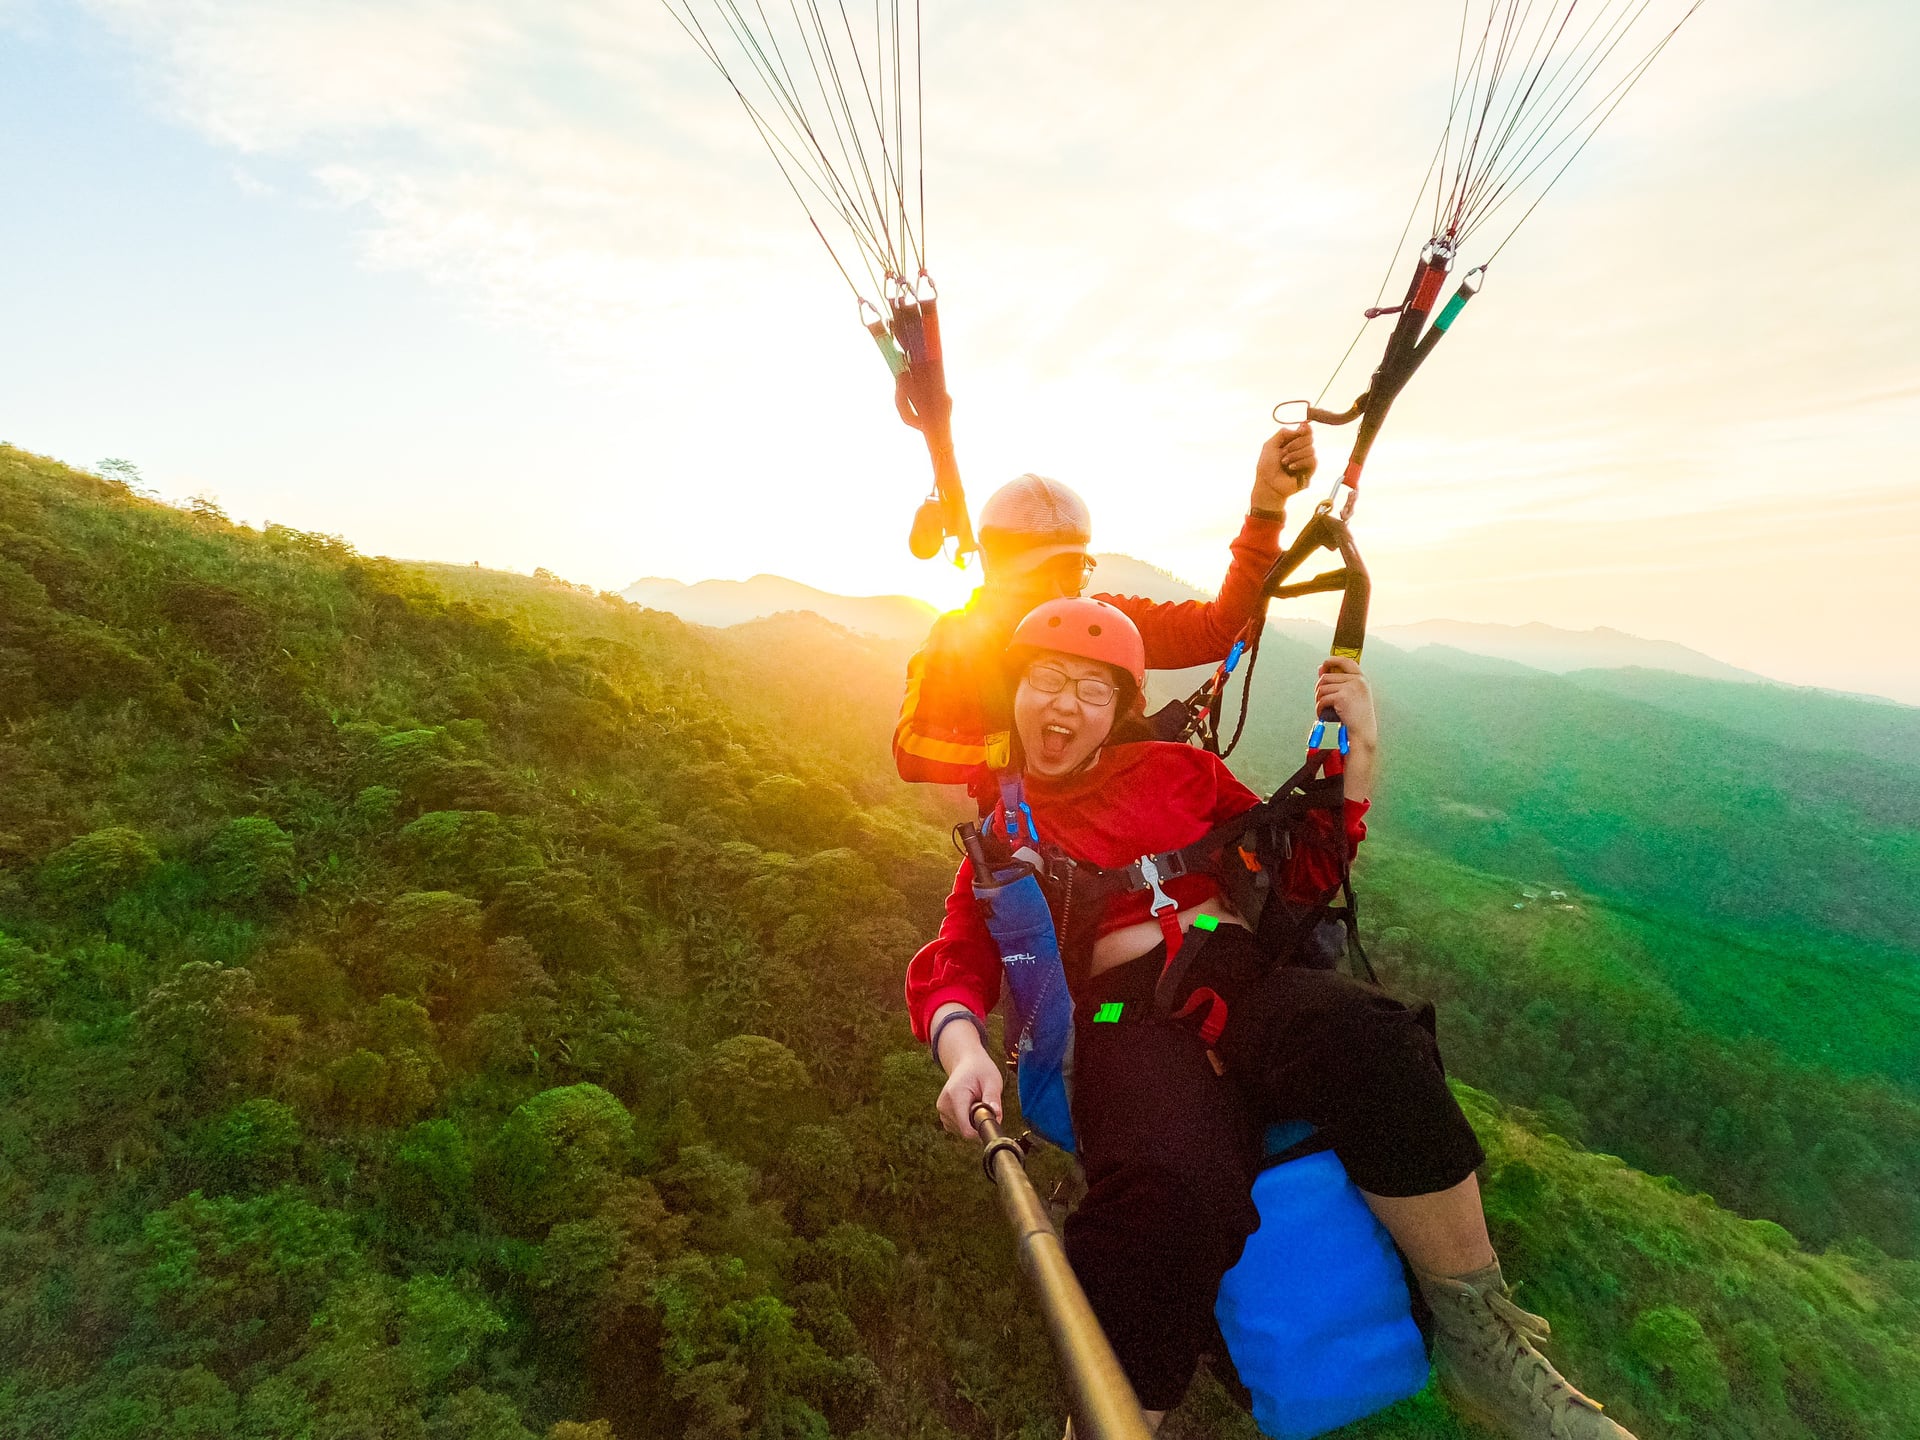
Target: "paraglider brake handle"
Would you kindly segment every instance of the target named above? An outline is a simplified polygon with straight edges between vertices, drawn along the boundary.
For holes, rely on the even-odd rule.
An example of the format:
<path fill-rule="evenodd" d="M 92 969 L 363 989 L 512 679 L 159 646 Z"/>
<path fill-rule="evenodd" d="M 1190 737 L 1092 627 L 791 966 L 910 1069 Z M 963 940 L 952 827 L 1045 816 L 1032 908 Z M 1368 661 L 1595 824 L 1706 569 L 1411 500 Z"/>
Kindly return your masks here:
<path fill-rule="evenodd" d="M 1292 400 L 1280 402 L 1273 407 L 1272 416 L 1274 423 L 1285 426 L 1309 422 L 1337 427 L 1350 423 L 1365 413 L 1371 394 L 1369 390 L 1361 394 L 1347 410 L 1340 412 L 1328 411 L 1307 400 Z"/>
<path fill-rule="evenodd" d="M 1370 578 L 1347 524 L 1328 509 L 1318 507 L 1291 546 L 1273 563 L 1263 585 L 1263 594 L 1269 598 L 1292 598 L 1306 594 L 1339 592 L 1343 598 L 1335 625 L 1332 654 L 1359 657 L 1364 643 L 1370 596 Z M 1289 577 L 1321 550 L 1336 552 L 1342 562 L 1338 568 L 1302 581 L 1288 584 Z"/>

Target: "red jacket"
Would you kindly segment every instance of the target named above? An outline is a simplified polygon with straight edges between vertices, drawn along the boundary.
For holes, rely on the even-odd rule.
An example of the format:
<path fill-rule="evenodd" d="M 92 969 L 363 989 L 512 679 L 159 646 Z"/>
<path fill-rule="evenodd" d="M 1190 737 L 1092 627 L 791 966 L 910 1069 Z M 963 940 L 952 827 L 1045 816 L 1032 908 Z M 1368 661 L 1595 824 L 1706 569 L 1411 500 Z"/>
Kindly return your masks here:
<path fill-rule="evenodd" d="M 924 646 L 910 659 L 903 703 L 892 741 L 899 776 L 910 782 L 976 785 L 991 770 L 1009 764 L 1010 698 L 1004 671 L 1004 650 L 1027 605 L 982 586 L 964 608 L 939 616 Z M 1124 610 L 1141 630 L 1150 669 L 1179 669 L 1221 661 L 1259 605 L 1261 586 L 1279 551 L 1280 523 L 1247 518 L 1232 547 L 1232 562 L 1214 601 L 1161 602 L 1102 593 L 1096 597 Z"/>
<path fill-rule="evenodd" d="M 1090 769 L 1056 781 L 1028 775 L 1024 790 L 1040 835 L 1075 858 L 1106 868 L 1121 867 L 1142 856 L 1180 848 L 1201 838 L 1215 825 L 1253 808 L 1261 798 L 1239 782 L 1217 756 L 1188 745 L 1151 742 L 1106 747 Z M 973 869 L 962 861 L 938 937 L 920 950 L 907 967 L 906 998 L 914 1034 L 924 1042 L 930 1019 L 940 1006 L 954 1000 L 985 1017 L 999 998 L 1001 961 L 972 891 Z M 1330 899 L 1339 886 L 1339 870 L 1327 848 L 1297 844 L 1280 879 L 1280 893 L 1297 904 L 1315 904 Z M 1119 894 L 1110 901 L 1095 931 L 1100 935 L 1150 918 L 1151 894 L 1144 891 Z M 1188 874 L 1165 883 L 1166 893 L 1184 909 L 1220 894 L 1218 882 L 1208 874 Z M 1349 857 L 1364 837 L 1367 802 L 1348 802 L 1343 816 Z M 1306 823 L 1330 828 L 1333 822 L 1326 811 L 1309 812 Z"/>

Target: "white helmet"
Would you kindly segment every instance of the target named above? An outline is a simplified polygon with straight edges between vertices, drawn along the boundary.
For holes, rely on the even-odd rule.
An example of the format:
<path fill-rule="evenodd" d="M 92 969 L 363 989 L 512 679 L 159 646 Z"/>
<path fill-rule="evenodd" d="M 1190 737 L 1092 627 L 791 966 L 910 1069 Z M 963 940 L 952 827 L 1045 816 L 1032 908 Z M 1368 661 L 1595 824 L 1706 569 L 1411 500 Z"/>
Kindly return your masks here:
<path fill-rule="evenodd" d="M 994 492 L 979 514 L 978 537 L 986 567 L 1004 573 L 1025 573 L 1057 555 L 1085 552 L 1091 538 L 1090 514 L 1083 499 L 1061 482 L 1034 474 L 1025 474 Z"/>

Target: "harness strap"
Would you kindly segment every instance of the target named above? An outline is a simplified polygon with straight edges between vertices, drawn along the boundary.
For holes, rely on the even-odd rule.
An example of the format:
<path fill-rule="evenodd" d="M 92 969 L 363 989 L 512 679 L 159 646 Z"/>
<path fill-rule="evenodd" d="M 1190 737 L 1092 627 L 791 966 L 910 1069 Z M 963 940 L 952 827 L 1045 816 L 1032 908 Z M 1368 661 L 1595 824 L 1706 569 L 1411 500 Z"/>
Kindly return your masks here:
<path fill-rule="evenodd" d="M 1122 872 L 1127 878 L 1127 892 L 1150 889 L 1152 897 L 1151 914 L 1158 923 L 1167 951 L 1167 965 L 1171 965 L 1183 942 L 1183 935 L 1178 922 L 1179 906 L 1162 888 L 1162 879 L 1170 880 L 1186 872 L 1185 856 L 1178 851 L 1164 854 L 1142 856 Z M 1163 871 L 1161 862 L 1167 861 L 1167 868 Z"/>
<path fill-rule="evenodd" d="M 1128 864 L 1110 869 L 1077 860 L 1037 834 L 1018 774 L 997 775 L 1000 794 L 995 814 L 981 827 L 993 853 L 1032 865 L 1046 891 L 1070 975 L 1076 947 L 1092 942 L 1090 927 L 1108 900 L 1122 893 L 1149 892 L 1151 913 L 1160 931 L 1166 955 L 1158 988 L 1168 998 L 1178 989 L 1176 972 L 1184 970 L 1186 937 L 1179 924 L 1179 904 L 1165 889 L 1170 881 L 1192 873 L 1215 873 L 1230 896 L 1235 893 L 1230 881 L 1242 868 L 1258 879 L 1269 844 L 1279 859 L 1292 852 L 1294 823 L 1310 811 L 1336 809 L 1345 794 L 1338 753 L 1318 752 L 1261 803 L 1217 825 L 1196 840 L 1179 849 L 1140 856 Z M 1339 839 L 1341 887 L 1350 908 L 1343 914 L 1349 923 L 1353 912 L 1343 845 Z M 1263 830 L 1269 833 L 1249 842 L 1249 833 Z M 1216 1024 L 1225 1025 L 1223 1003 Z M 1248 911 L 1248 923 L 1255 924 L 1255 912 Z"/>
<path fill-rule="evenodd" d="M 1215 1046 L 1226 1027 L 1228 1016 L 1228 1006 L 1224 999 L 1210 987 L 1201 986 L 1192 991 L 1185 1005 L 1173 1015 L 1174 1020 L 1184 1019 L 1205 1008 L 1205 1015 L 1198 1032 L 1203 1042 L 1210 1047 Z"/>
<path fill-rule="evenodd" d="M 1097 904 L 1111 894 L 1151 891 L 1153 898 L 1151 911 L 1167 939 L 1170 957 L 1179 950 L 1178 905 L 1163 889 L 1166 882 L 1191 873 L 1212 870 L 1227 845 L 1236 843 L 1250 830 L 1296 818 L 1309 810 L 1334 808 L 1343 798 L 1344 785 L 1339 773 L 1320 775 L 1323 757 L 1315 754 L 1265 801 L 1217 825 L 1194 841 L 1178 849 L 1144 855 L 1126 865 L 1108 869 L 1074 859 L 1050 844 L 1040 844 L 1048 881 L 1070 885 L 1076 904 Z M 1010 839 L 1019 833 L 1019 813 L 1024 807 L 1024 800 L 1008 801 L 1009 789 L 1017 797 L 1017 778 L 1012 788 L 1002 780 L 1002 822 Z M 1252 869 L 1258 866 L 1240 849 L 1237 858 Z"/>

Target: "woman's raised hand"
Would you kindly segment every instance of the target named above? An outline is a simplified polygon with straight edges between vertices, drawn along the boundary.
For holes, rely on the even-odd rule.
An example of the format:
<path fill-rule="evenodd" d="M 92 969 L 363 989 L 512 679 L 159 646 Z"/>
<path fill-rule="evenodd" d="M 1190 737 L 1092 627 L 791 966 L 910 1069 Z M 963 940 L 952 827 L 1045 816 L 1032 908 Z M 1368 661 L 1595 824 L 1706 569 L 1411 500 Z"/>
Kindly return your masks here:
<path fill-rule="evenodd" d="M 1268 439 L 1263 446 L 1256 464 L 1256 475 L 1250 504 L 1252 508 L 1270 512 L 1284 510 L 1287 499 L 1305 488 L 1312 480 L 1317 464 L 1311 427 L 1304 423 L 1296 427 L 1283 428 Z"/>
<path fill-rule="evenodd" d="M 1332 708 L 1346 728 L 1349 749 L 1344 762 L 1344 795 L 1350 802 L 1369 802 L 1376 772 L 1379 742 L 1378 723 L 1370 687 L 1355 659 L 1335 656 L 1323 661 L 1316 684 L 1316 714 Z"/>
<path fill-rule="evenodd" d="M 1350 745 L 1371 750 L 1378 746 L 1378 724 L 1370 688 L 1357 660 L 1342 656 L 1333 656 L 1322 662 L 1316 682 L 1315 699 L 1316 712 L 1332 709 L 1347 729 Z"/>

